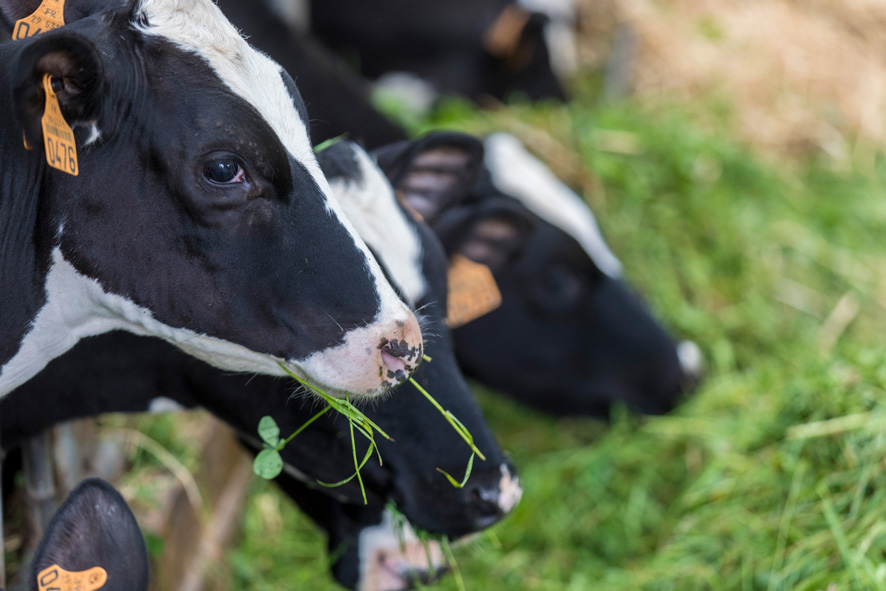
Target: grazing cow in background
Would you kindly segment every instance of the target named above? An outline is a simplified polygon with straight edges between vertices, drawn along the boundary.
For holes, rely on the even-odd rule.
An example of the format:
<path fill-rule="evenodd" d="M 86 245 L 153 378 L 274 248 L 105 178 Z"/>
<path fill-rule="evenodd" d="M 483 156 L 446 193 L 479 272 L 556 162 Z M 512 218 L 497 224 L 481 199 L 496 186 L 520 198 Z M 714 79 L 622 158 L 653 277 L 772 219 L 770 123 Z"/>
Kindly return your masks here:
<path fill-rule="evenodd" d="M 29 591 L 60 589 L 90 591 L 144 591 L 148 588 L 149 573 L 148 553 L 137 522 L 125 500 L 110 484 L 96 477 L 82 481 L 71 493 L 52 518 L 31 562 L 31 573 L 27 583 Z"/>
<path fill-rule="evenodd" d="M 366 153 L 349 142 L 341 142 L 320 153 L 320 161 L 336 196 L 406 299 L 420 310 L 426 330 L 426 350 L 432 360 L 418 368 L 414 377 L 467 427 L 486 460 L 477 459 L 465 488 L 453 488 L 436 469 L 440 468 L 459 478 L 464 474 L 471 451 L 435 408 L 409 383 L 402 385 L 394 398 L 365 410 L 396 442 L 377 441 L 385 465 L 370 460 L 361 472 L 372 514 L 384 517 L 386 504 L 392 500 L 412 524 L 427 531 L 458 537 L 488 527 L 503 518 L 517 503 L 522 493 L 514 469 L 495 440 L 455 362 L 448 330 L 445 325 L 447 285 L 446 259 L 441 246 L 428 227 L 418 223 L 398 206 L 391 186 Z M 106 412 L 133 412 L 168 406 L 170 399 L 184 407 L 202 406 L 231 425 L 256 452 L 261 446 L 254 434 L 261 416 L 273 415 L 285 436 L 304 424 L 317 410 L 299 401 L 286 402 L 292 386 L 268 376 L 245 377 L 217 370 L 160 341 L 118 332 L 87 339 L 0 402 L 0 433 L 4 450 L 13 448 L 25 438 L 59 421 Z M 281 451 L 285 464 L 281 482 L 294 477 L 345 506 L 362 505 L 362 496 L 355 480 L 337 488 L 317 488 L 316 481 L 336 482 L 354 471 L 347 422 L 328 414 L 315 422 Z M 382 537 L 385 527 L 360 542 L 363 546 L 356 566 L 345 559 L 341 572 L 368 577 L 370 572 L 384 571 L 386 582 L 398 577 L 403 587 L 372 587 L 376 589 L 403 589 L 414 572 L 427 568 L 427 562 L 411 562 L 392 553 L 379 554 L 379 548 L 396 548 L 396 536 Z M 366 447 L 358 438 L 358 456 Z"/>
<path fill-rule="evenodd" d="M 675 343 L 622 281 L 620 264 L 607 247 L 587 206 L 511 136 L 493 135 L 484 142 L 462 133 L 432 133 L 417 141 L 405 142 L 377 151 L 379 162 L 400 194 L 434 229 L 450 258 L 460 255 L 490 268 L 502 297 L 500 307 L 452 331 L 458 360 L 466 374 L 533 407 L 563 415 L 607 415 L 611 402 L 622 401 L 640 412 L 657 414 L 669 411 L 699 376 L 701 356 L 693 342 Z"/>
<path fill-rule="evenodd" d="M 421 358 L 421 334 L 415 317 L 397 297 L 376 262 L 331 195 L 310 145 L 304 106 L 292 79 L 273 61 L 250 47 L 210 1 L 141 0 L 99 10 L 94 1 L 68 0 L 64 10 L 66 27 L 0 45 L 0 77 L 3 138 L 0 142 L 0 287 L 0 397 L 20 385 L 84 337 L 118 329 L 161 338 L 222 369 L 284 375 L 281 363 L 332 394 L 377 395 L 404 379 Z M 64 159 L 71 175 L 49 167 L 43 154 L 44 128 L 40 123 L 48 95 L 55 94 L 61 113 L 73 130 L 80 161 Z M 7 25 L 37 9 L 38 0 L 4 0 L 0 5 Z"/>
<path fill-rule="evenodd" d="M 574 66 L 574 40 L 572 36 L 574 9 L 568 1 L 537 0 L 527 3 L 510 0 L 457 0 L 441 3 L 430 0 L 311 0 L 310 5 L 310 28 L 316 38 L 348 60 L 353 61 L 362 75 L 375 80 L 389 73 L 409 73 L 426 82 L 438 93 L 457 93 L 476 100 L 488 95 L 503 100 L 514 94 L 521 94 L 532 100 L 551 98 L 564 100 L 563 78 Z M 274 0 L 277 5 L 293 0 Z"/>

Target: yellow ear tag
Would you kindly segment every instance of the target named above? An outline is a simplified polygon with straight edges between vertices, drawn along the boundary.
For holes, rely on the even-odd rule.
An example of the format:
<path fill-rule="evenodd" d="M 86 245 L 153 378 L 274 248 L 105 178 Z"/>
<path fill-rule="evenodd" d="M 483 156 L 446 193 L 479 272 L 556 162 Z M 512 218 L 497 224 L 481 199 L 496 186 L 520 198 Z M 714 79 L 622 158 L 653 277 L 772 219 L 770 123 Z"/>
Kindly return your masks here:
<path fill-rule="evenodd" d="M 57 565 L 53 565 L 41 571 L 37 576 L 39 591 L 95 591 L 104 586 L 107 581 L 107 572 L 101 567 L 95 567 L 81 572 L 68 572 Z"/>
<path fill-rule="evenodd" d="M 26 150 L 32 150 L 33 146 L 30 145 L 27 140 L 27 136 L 24 129 L 23 131 L 22 129 L 23 139 L 23 144 Z"/>
<path fill-rule="evenodd" d="M 43 0 L 41 4 L 35 12 L 25 18 L 18 20 L 15 24 L 12 39 L 16 40 L 29 37 L 64 26 L 64 6 L 65 0 Z"/>
<path fill-rule="evenodd" d="M 44 74 L 43 85 L 46 96 L 45 112 L 41 120 L 44 137 L 44 142 L 47 161 L 49 166 L 77 177 L 79 170 L 76 149 L 73 131 L 62 116 L 56 95 L 52 88 L 50 74 Z"/>
<path fill-rule="evenodd" d="M 447 312 L 447 325 L 451 328 L 457 328 L 491 312 L 501 306 L 502 298 L 491 270 L 485 265 L 473 261 L 463 256 L 455 254 L 449 266 L 448 279 L 449 284 Z"/>

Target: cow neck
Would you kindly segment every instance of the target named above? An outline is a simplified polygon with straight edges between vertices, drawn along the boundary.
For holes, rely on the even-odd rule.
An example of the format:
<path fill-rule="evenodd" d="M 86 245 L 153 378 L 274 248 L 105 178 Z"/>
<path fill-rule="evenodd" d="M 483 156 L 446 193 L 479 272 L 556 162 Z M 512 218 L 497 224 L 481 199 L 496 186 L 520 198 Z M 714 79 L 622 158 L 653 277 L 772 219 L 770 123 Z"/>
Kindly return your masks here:
<path fill-rule="evenodd" d="M 5 364 L 17 351 L 29 324 L 46 300 L 43 285 L 48 272 L 51 250 L 55 232 L 51 227 L 50 213 L 40 199 L 43 186 L 46 181 L 45 168 L 40 162 L 44 156 L 41 145 L 29 151 L 24 148 L 21 124 L 15 119 L 10 101 L 11 92 L 2 92 L 0 96 L 0 125 L 4 132 L 0 141 L 0 213 L 0 291 L 3 295 L 3 307 L 0 319 L 0 365 Z M 0 64 L 9 64 L 11 60 L 11 43 L 0 45 Z M 0 87 L 7 89 L 10 84 L 8 70 L 0 67 Z"/>

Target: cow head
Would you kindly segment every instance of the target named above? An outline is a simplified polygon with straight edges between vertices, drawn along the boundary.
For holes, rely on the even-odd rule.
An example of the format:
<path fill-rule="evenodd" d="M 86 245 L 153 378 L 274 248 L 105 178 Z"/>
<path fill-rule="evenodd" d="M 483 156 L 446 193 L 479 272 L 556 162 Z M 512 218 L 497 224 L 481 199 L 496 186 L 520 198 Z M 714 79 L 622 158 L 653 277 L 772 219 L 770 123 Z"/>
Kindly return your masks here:
<path fill-rule="evenodd" d="M 2 325 L 11 340 L 0 344 L 0 394 L 14 388 L 83 337 L 120 328 L 139 334 L 155 335 L 212 364 L 230 370 L 282 375 L 281 364 L 335 395 L 374 396 L 403 380 L 421 359 L 421 334 L 415 317 L 394 293 L 368 249 L 342 214 L 312 153 L 304 106 L 292 79 L 275 63 L 249 46 L 209 0 L 184 4 L 171 0 L 144 0 L 130 5 L 80 15 L 96 3 L 66 3 L 73 16 L 65 27 L 2 46 L 2 83 L 9 87 L 15 119 L 3 123 L 8 132 L 1 151 L 4 165 L 0 227 L 16 227 L 14 238 L 1 254 L 19 266 L 0 280 L 4 294 L 15 294 Z M 40 119 L 45 105 L 44 75 L 51 76 L 62 113 L 74 131 L 79 158 L 77 177 L 47 167 Z M 22 147 L 22 133 L 33 151 Z"/>
<path fill-rule="evenodd" d="M 321 153 L 321 161 L 334 191 L 407 300 L 421 311 L 427 337 L 426 350 L 431 359 L 416 371 L 414 379 L 465 425 L 485 459 L 475 458 L 472 473 L 463 488 L 454 488 L 437 469 L 462 479 L 472 452 L 444 418 L 411 383 L 403 384 L 395 397 L 374 404 L 364 412 L 394 438 L 393 442 L 378 440 L 383 466 L 373 459 L 360 471 L 369 504 L 363 507 L 363 496 L 356 480 L 334 488 L 321 487 L 317 481 L 335 483 L 354 473 L 348 422 L 330 412 L 316 420 L 280 451 L 285 467 L 278 481 L 297 501 L 303 491 L 320 496 L 346 515 L 339 530 L 328 524 L 330 543 L 346 551 L 336 564 L 336 575 L 356 586 L 357 577 L 408 582 L 408 572 L 422 570 L 422 564 L 414 564 L 419 549 L 412 537 L 407 554 L 399 555 L 391 521 L 383 511 L 393 501 L 411 525 L 403 525 L 407 536 L 413 527 L 454 538 L 491 526 L 511 511 L 522 494 L 514 467 L 501 450 L 456 365 L 448 330 L 443 321 L 446 314 L 447 281 L 445 253 L 433 233 L 399 208 L 390 184 L 364 151 L 344 141 Z M 262 415 L 273 415 L 284 437 L 294 432 L 316 413 L 312 400 L 289 400 L 293 387 L 272 377 L 235 375 L 209 366 L 159 341 L 117 331 L 83 341 L 5 399 L 0 430 L 6 450 L 54 422 L 106 412 L 170 408 L 170 400 L 186 407 L 203 406 L 236 429 L 253 450 L 262 448 L 254 433 Z M 358 434 L 357 455 L 362 458 L 367 446 Z"/>
<path fill-rule="evenodd" d="M 457 253 L 490 267 L 502 296 L 501 307 L 453 331 L 459 362 L 467 374 L 534 407 L 562 414 L 607 415 L 611 402 L 622 401 L 641 412 L 660 413 L 671 409 L 697 375 L 700 353 L 692 343 L 676 344 L 621 279 L 621 265 L 605 244 L 586 205 L 510 136 L 493 136 L 486 141 L 484 171 L 468 191 L 463 191 L 465 167 L 484 146 L 470 136 L 432 133 L 421 140 L 394 145 L 379 152 L 379 161 L 407 202 L 416 204 L 429 221 L 451 257 Z"/>
<path fill-rule="evenodd" d="M 99 479 L 93 478 L 84 481 L 73 490 L 51 520 L 32 560 L 28 589 L 32 591 L 49 588 L 74 589 L 103 589 L 111 591 L 142 591 L 147 589 L 149 576 L 148 555 L 138 524 L 122 496 L 109 484 Z M 59 584 L 67 578 L 68 584 Z M 62 570 L 74 575 L 66 575 Z"/>

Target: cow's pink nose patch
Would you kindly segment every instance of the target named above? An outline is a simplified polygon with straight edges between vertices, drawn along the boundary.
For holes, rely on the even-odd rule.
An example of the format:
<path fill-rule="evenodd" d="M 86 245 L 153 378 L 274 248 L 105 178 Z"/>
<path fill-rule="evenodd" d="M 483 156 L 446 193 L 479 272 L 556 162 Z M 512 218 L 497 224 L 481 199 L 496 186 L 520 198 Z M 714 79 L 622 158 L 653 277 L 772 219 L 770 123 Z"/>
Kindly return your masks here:
<path fill-rule="evenodd" d="M 382 349 L 381 356 L 382 360 L 388 370 L 392 371 L 395 375 L 398 372 L 405 372 L 406 368 L 406 362 Z"/>

